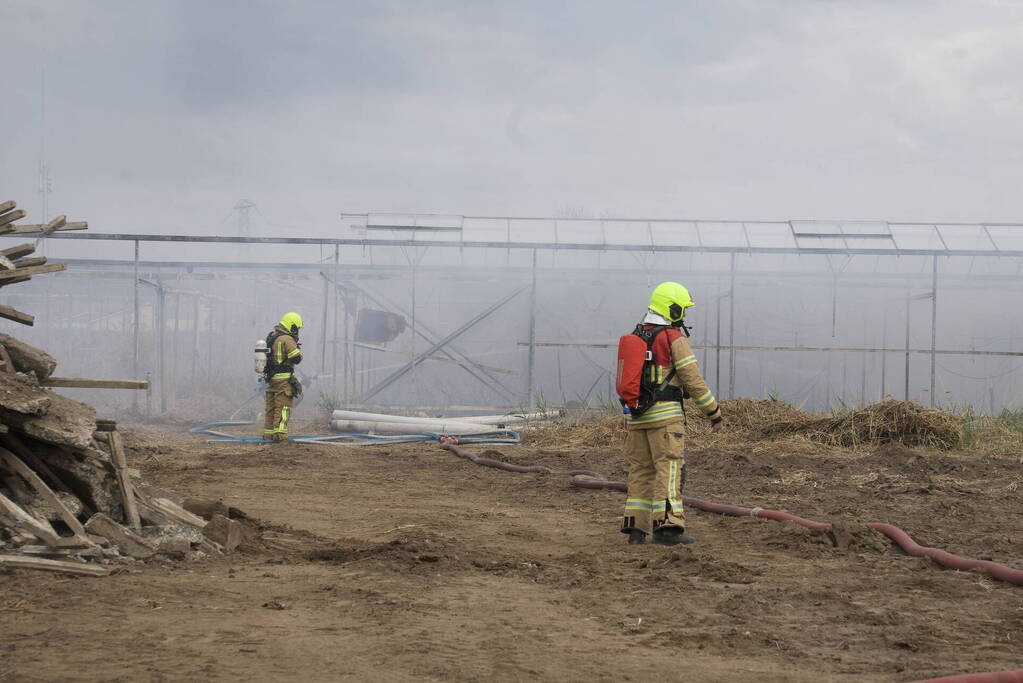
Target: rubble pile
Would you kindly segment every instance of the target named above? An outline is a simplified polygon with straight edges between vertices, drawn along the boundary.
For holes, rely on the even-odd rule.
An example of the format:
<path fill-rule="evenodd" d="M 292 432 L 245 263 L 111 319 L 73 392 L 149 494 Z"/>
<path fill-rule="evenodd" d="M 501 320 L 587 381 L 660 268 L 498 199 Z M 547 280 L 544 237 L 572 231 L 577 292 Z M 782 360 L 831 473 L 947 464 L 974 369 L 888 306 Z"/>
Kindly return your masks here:
<path fill-rule="evenodd" d="M 219 554 L 233 550 L 241 541 L 245 531 L 224 505 L 191 505 L 197 515 L 172 500 L 166 493 L 145 485 L 136 471 L 128 467 L 123 441 L 114 421 L 98 419 L 93 407 L 52 392 L 47 386 L 145 388 L 146 383 L 129 380 L 92 380 L 53 377 L 58 362 L 50 355 L 8 335 L 0 334 L 0 566 L 48 570 L 95 576 L 108 575 L 118 564 L 136 562 L 162 555 L 181 556 L 187 553 Z M 45 259 L 24 259 L 35 247 L 29 243 L 0 251 L 0 287 L 29 279 L 32 275 L 62 270 L 65 264 L 45 264 Z M 14 202 L 0 203 L 0 235 L 33 232 L 45 234 L 59 229 L 85 229 L 85 223 L 68 224 L 63 216 L 45 225 L 17 226 L 12 223 L 25 212 L 14 210 Z M 34 317 L 0 304 L 0 317 L 31 326 Z"/>

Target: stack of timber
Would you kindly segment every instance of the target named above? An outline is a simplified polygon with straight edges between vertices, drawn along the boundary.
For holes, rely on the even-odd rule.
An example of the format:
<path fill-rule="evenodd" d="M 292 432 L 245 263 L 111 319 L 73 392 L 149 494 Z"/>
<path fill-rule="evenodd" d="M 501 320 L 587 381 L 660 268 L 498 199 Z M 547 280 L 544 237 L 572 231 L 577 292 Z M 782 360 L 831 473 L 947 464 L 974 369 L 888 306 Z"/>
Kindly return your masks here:
<path fill-rule="evenodd" d="M 33 276 L 65 270 L 67 264 L 59 263 L 48 263 L 45 257 L 29 257 L 35 252 L 36 246 L 31 243 L 24 243 L 0 250 L 0 287 L 5 287 L 30 280 Z M 15 201 L 0 202 L 0 236 L 15 236 L 23 234 L 33 234 L 45 236 L 57 231 L 84 230 L 89 226 L 86 222 L 68 222 L 65 216 L 61 215 L 44 224 L 17 224 L 26 214 L 25 210 L 18 209 Z M 34 324 L 34 316 L 17 310 L 9 306 L 0 304 L 0 317 L 30 326 Z"/>
<path fill-rule="evenodd" d="M 159 555 L 178 557 L 191 553 L 214 555 L 235 549 L 244 536 L 244 530 L 226 509 L 189 507 L 207 516 L 199 516 L 144 483 L 137 472 L 128 466 L 123 438 L 113 421 L 97 419 L 93 408 L 40 386 L 39 373 L 45 377 L 57 367 L 49 354 L 2 334 L 0 340 L 15 371 L 0 373 L 0 567 L 52 570 L 90 576 L 105 576 L 120 563 L 143 561 Z"/>
<path fill-rule="evenodd" d="M 199 516 L 143 483 L 137 472 L 128 467 L 123 439 L 112 420 L 98 420 L 93 407 L 53 392 L 45 387 L 69 387 L 145 389 L 148 383 L 131 380 L 102 380 L 53 377 L 58 362 L 44 351 L 0 333 L 0 567 L 57 571 L 87 576 L 107 576 L 118 564 L 140 562 L 160 555 L 181 556 L 188 553 L 219 554 L 234 549 L 242 540 L 244 528 L 223 508 L 198 506 Z M 0 250 L 0 287 L 26 280 L 37 274 L 64 269 L 64 264 L 45 265 L 45 259 L 24 259 L 35 250 L 32 244 Z M 85 229 L 85 224 L 68 224 L 63 216 L 45 225 L 14 226 L 13 222 L 25 215 L 11 202 L 0 203 L 0 235 L 16 232 L 49 232 L 62 229 Z M 31 325 L 33 317 L 0 304 L 0 317 Z"/>

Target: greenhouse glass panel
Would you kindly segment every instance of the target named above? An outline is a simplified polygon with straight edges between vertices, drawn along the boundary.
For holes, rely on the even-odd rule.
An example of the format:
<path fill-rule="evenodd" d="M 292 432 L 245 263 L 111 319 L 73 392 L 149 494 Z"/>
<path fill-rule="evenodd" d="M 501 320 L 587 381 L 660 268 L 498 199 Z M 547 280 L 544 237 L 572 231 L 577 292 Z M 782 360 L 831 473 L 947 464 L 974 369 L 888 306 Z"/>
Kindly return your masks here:
<path fill-rule="evenodd" d="M 796 248 L 796 243 L 789 224 L 750 223 L 746 227 L 751 246 L 758 248 Z"/>
<path fill-rule="evenodd" d="M 504 219 L 480 219 L 466 218 L 462 233 L 463 242 L 496 242 L 505 243 L 509 241 L 509 231 L 508 222 Z"/>
<path fill-rule="evenodd" d="M 979 225 L 938 225 L 937 229 L 949 249 L 956 250 L 991 250 L 996 248 L 992 241 Z"/>
<path fill-rule="evenodd" d="M 912 250 L 923 249 L 930 250 L 946 248 L 932 225 L 898 225 L 892 224 L 891 229 L 898 250 Z"/>
<path fill-rule="evenodd" d="M 562 220 L 557 220 L 556 224 L 557 228 L 557 244 L 603 244 L 603 238 L 600 223 L 596 221 Z"/>
<path fill-rule="evenodd" d="M 688 222 L 656 222 L 651 224 L 651 230 L 653 237 L 653 245 L 658 246 L 699 246 L 700 242 L 695 224 Z"/>
<path fill-rule="evenodd" d="M 511 242 L 518 242 L 552 244 L 556 243 L 555 219 L 545 219 L 541 220 L 529 219 L 511 219 Z"/>
<path fill-rule="evenodd" d="M 704 245 L 722 247 L 745 247 L 749 246 L 741 223 L 729 223 L 699 222 L 698 227 Z"/>
<path fill-rule="evenodd" d="M 1004 250 L 1023 251 L 1023 225 L 1019 226 L 994 226 L 988 227 L 988 231 L 999 249 Z"/>
<path fill-rule="evenodd" d="M 649 223 L 637 221 L 603 221 L 605 244 L 630 245 L 651 245 L 651 232 Z"/>

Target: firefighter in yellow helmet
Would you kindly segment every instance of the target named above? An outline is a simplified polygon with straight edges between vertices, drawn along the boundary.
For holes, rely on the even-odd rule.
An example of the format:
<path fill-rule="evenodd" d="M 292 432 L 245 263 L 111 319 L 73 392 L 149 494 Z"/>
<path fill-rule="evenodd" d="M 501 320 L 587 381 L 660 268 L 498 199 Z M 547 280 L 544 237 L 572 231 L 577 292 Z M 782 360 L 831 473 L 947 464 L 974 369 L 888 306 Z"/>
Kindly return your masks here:
<path fill-rule="evenodd" d="M 653 290 L 646 316 L 633 332 L 646 342 L 648 353 L 642 383 L 652 394 L 646 402 L 646 409 L 638 414 L 626 412 L 627 431 L 624 452 L 629 464 L 628 491 L 621 531 L 629 535 L 629 544 L 643 544 L 651 530 L 653 544 L 672 545 L 691 543 L 696 540 L 684 533 L 686 524 L 681 495 L 686 477 L 683 434 L 684 422 L 682 399 L 687 398 L 709 418 L 714 432 L 721 430 L 721 412 L 716 400 L 701 374 L 697 360 L 688 340 L 688 330 L 683 323 L 686 310 L 694 304 L 688 289 L 676 282 L 664 282 Z"/>
<path fill-rule="evenodd" d="M 301 395 L 301 386 L 294 374 L 294 367 L 302 361 L 302 355 L 298 339 L 303 323 L 301 316 L 294 312 L 288 312 L 281 319 L 268 336 L 266 342 L 268 356 L 264 374 L 267 383 L 265 413 L 265 425 L 263 439 L 267 441 L 287 441 L 288 423 L 293 406 L 294 397 Z"/>

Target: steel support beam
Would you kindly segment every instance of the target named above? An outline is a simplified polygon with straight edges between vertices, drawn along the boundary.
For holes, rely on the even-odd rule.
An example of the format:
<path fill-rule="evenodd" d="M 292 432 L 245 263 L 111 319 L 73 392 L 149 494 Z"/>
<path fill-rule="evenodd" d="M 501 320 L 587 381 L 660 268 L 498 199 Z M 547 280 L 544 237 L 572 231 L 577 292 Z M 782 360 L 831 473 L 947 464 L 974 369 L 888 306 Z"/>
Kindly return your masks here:
<path fill-rule="evenodd" d="M 457 363 L 471 376 L 506 400 L 513 401 L 517 400 L 516 394 L 482 365 L 476 362 L 463 352 L 453 346 L 449 345 L 440 352 Z M 321 273 L 321 275 L 341 293 L 346 295 L 348 287 L 360 293 L 370 302 L 384 309 L 400 313 L 408 317 L 408 313 L 399 306 L 379 295 L 371 292 L 353 283 L 343 285 L 331 280 Z M 434 344 L 440 338 L 440 334 L 419 322 L 413 332 L 429 344 Z M 464 362 L 459 361 L 459 356 Z"/>
<path fill-rule="evenodd" d="M 485 319 L 526 290 L 529 286 L 525 286 L 514 291 L 475 316 L 466 323 L 434 344 L 427 350 L 419 354 L 398 370 L 359 396 L 358 401 L 364 402 L 381 392 L 436 352 L 440 350 L 480 322 Z"/>

